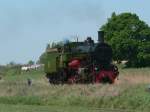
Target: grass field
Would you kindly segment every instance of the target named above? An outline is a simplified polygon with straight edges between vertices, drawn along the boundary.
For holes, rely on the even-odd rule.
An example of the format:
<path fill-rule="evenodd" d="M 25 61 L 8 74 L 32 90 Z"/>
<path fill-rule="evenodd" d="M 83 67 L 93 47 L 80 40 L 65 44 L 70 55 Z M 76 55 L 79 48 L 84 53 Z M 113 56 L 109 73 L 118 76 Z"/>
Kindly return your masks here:
<path fill-rule="evenodd" d="M 105 84 L 101 84 L 91 85 L 93 84 L 85 85 L 59 85 L 55 86 L 49 84 L 47 79 L 44 77 L 44 73 L 40 70 L 36 71 L 25 72 L 19 75 L 11 75 L 11 74 L 3 76 L 0 82 L 0 112 L 52 112 L 71 112 L 69 111 L 76 112 L 113 112 L 117 111 L 128 112 L 128 111 L 133 112 L 133 111 L 138 112 L 150 112 L 150 91 L 147 89 L 150 85 L 150 68 L 142 68 L 140 69 L 120 69 L 120 75 L 119 80 L 117 80 L 115 84 L 111 85 Z M 32 81 L 32 85 L 28 87 L 27 80 L 29 77 Z"/>

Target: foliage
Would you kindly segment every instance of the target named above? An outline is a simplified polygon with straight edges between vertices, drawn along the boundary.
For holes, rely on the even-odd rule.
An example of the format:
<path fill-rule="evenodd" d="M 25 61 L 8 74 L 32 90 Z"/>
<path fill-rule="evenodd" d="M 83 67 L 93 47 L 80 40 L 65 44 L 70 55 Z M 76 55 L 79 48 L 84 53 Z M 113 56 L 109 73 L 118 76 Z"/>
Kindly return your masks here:
<path fill-rule="evenodd" d="M 130 67 L 137 67 L 146 66 L 150 66 L 149 55 L 150 55 L 149 50 L 150 52 L 150 44 L 149 46 L 150 38 L 150 28 L 144 21 L 140 20 L 138 16 L 136 14 L 128 13 L 124 13 L 116 15 L 117 14 L 113 13 L 112 14 L 111 18 L 109 18 L 107 23 L 100 28 L 102 31 L 103 29 L 105 33 L 106 41 L 112 46 L 114 53 L 114 60 L 120 61 L 123 60 L 128 60 L 127 66 Z"/>
<path fill-rule="evenodd" d="M 150 64 L 150 41 L 148 42 L 141 42 L 138 49 L 139 51 L 137 57 L 138 61 L 138 65 L 141 64 L 139 65 L 145 66 L 149 66 Z"/>
<path fill-rule="evenodd" d="M 28 65 L 34 65 L 34 61 L 30 60 L 29 59 Z"/>
<path fill-rule="evenodd" d="M 10 62 L 9 64 L 5 65 L 0 65 L 0 76 L 13 75 L 17 75 L 15 74 L 19 75 L 21 72 L 21 64 L 18 64 L 14 62 Z"/>
<path fill-rule="evenodd" d="M 16 65 L 18 65 L 13 61 L 11 61 L 8 65 L 7 63 L 7 67 L 12 67 Z"/>

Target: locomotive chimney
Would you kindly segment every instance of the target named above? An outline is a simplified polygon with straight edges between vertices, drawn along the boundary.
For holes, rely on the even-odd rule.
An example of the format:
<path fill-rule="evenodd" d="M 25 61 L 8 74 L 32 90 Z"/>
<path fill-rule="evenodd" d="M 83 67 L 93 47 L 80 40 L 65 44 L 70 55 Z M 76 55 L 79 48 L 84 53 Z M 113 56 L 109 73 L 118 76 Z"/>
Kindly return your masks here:
<path fill-rule="evenodd" d="M 98 31 L 98 43 L 104 43 L 104 31 Z"/>

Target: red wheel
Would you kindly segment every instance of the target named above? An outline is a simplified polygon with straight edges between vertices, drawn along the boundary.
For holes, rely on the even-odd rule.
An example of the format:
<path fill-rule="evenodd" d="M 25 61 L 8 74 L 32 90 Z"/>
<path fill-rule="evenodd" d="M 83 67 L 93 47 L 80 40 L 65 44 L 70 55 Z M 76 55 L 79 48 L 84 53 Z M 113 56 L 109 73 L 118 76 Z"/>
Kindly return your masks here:
<path fill-rule="evenodd" d="M 94 82 L 99 83 L 110 83 L 110 84 L 114 83 L 116 77 L 115 76 L 113 71 L 100 71 L 96 76 L 96 81 Z"/>

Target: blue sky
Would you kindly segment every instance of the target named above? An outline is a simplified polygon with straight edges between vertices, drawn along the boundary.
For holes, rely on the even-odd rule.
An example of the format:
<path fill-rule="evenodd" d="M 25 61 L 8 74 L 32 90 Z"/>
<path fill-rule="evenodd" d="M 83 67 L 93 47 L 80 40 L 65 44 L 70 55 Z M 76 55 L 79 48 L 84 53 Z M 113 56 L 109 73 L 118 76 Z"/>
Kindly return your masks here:
<path fill-rule="evenodd" d="M 12 61 L 19 63 L 25 63 L 31 60 L 36 61 L 45 48 L 47 43 L 55 41 L 59 41 L 65 38 L 71 38 L 76 35 L 80 36 L 80 40 L 82 40 L 88 36 L 92 36 L 96 41 L 97 37 L 97 31 L 101 25 L 103 25 L 111 15 L 112 12 L 120 13 L 125 12 L 130 12 L 135 13 L 143 20 L 150 25 L 150 6 L 149 8 L 150 0 L 52 0 L 0 0 L 0 59 L 0 64 L 6 64 Z"/>

